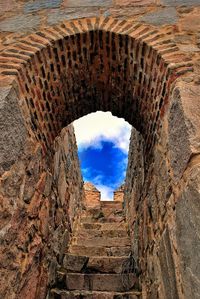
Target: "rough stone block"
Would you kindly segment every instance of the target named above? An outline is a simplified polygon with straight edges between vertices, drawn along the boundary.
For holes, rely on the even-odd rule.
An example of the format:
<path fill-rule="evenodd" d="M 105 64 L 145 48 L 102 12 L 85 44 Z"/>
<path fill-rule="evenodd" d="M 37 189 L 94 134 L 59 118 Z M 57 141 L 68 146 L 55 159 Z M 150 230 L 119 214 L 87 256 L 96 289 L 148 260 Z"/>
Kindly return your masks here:
<path fill-rule="evenodd" d="M 88 259 L 88 257 L 86 256 L 79 256 L 68 254 L 66 255 L 65 256 L 63 262 L 63 266 L 65 270 L 76 272 L 81 272 L 81 271 L 86 263 L 87 263 Z"/>
<path fill-rule="evenodd" d="M 9 11 L 14 11 L 12 10 L 17 9 L 17 4 L 15 0 L 8 0 L 6 1 L 2 1 L 0 4 L 0 14 L 2 14 Z"/>
<path fill-rule="evenodd" d="M 113 1 L 111 0 L 83 0 L 85 1 L 81 0 L 65 0 L 64 3 L 65 6 L 70 7 L 100 7 L 111 6 Z"/>
<path fill-rule="evenodd" d="M 100 255 L 109 256 L 126 256 L 130 254 L 130 246 L 112 247 L 87 247 L 79 245 L 71 245 L 69 251 L 73 254 L 81 255 L 94 256 L 102 256 Z"/>
<path fill-rule="evenodd" d="M 117 0 L 115 1 L 116 5 L 123 6 L 141 6 L 152 5 L 157 4 L 157 1 L 155 0 Z"/>
<path fill-rule="evenodd" d="M 106 237 L 97 237 L 89 239 L 81 238 L 83 237 L 77 237 L 79 238 L 74 238 L 74 244 L 82 244 L 85 246 L 93 246 L 95 243 L 95 246 L 106 246 L 113 247 L 118 246 L 116 247 L 124 246 L 128 246 L 130 245 L 130 241 L 129 237 L 121 237 L 123 238 L 117 237 L 110 238 Z"/>
<path fill-rule="evenodd" d="M 183 172 L 186 168 L 188 162 L 192 154 L 200 153 L 200 117 L 199 113 L 200 109 L 200 105 L 198 96 L 200 95 L 200 86 L 193 86 L 193 84 L 182 83 L 180 82 L 174 90 L 172 97 L 172 102 L 171 107 L 169 113 L 169 133 L 168 131 L 169 147 L 170 161 L 174 174 L 174 179 L 176 180 L 182 176 Z"/>
<path fill-rule="evenodd" d="M 91 289 L 91 285 L 93 286 L 92 290 L 103 291 L 124 291 L 125 289 L 124 284 L 123 286 L 122 275 L 120 274 L 88 274 L 68 273 L 70 274 L 66 274 L 66 284 L 68 289 L 71 290 L 89 290 Z M 129 274 L 130 289 L 132 287 L 133 287 L 136 281 L 136 277 L 133 274 Z"/>
<path fill-rule="evenodd" d="M 126 257 L 107 257 L 102 256 L 98 257 L 90 257 L 86 267 L 95 271 L 106 273 L 115 273 L 119 274 L 122 272 L 122 268 L 123 264 L 128 262 L 128 258 Z"/>
<path fill-rule="evenodd" d="M 36 15 L 20 15 L 9 18 L 8 18 L 0 22 L 0 29 L 1 31 L 16 32 L 27 32 L 31 31 L 39 26 L 40 22 L 40 16 Z"/>
<path fill-rule="evenodd" d="M 66 20 L 82 18 L 99 16 L 99 10 L 96 8 L 90 9 L 92 8 L 86 8 L 82 7 L 81 10 L 77 8 L 73 7 L 75 8 L 68 8 L 63 10 L 55 9 L 52 13 L 48 15 L 47 20 L 48 24 L 51 25 L 55 24 L 64 20 Z"/>
<path fill-rule="evenodd" d="M 199 0 L 161 0 L 161 4 L 168 6 L 187 6 L 200 5 L 200 4 Z"/>
<path fill-rule="evenodd" d="M 158 252 L 158 254 L 160 262 L 162 278 L 163 286 L 164 286 L 165 298 L 170 299 L 178 298 L 175 273 L 175 267 L 172 255 L 172 249 L 169 234 L 168 227 L 164 232 L 161 240 Z"/>
<path fill-rule="evenodd" d="M 41 0 L 37 1 L 33 1 L 35 2 L 29 1 L 24 5 L 24 11 L 25 13 L 29 13 L 36 12 L 42 9 L 54 8 L 59 7 L 62 1 L 63 0 L 50 0 L 52 1 L 46 0 Z"/>
<path fill-rule="evenodd" d="M 7 87 L 9 88 L 1 88 L 0 91 L 0 137 L 1 135 L 0 142 L 0 165 L 4 170 L 8 170 L 12 164 L 16 163 L 15 162 L 23 152 L 25 141 L 27 137 L 27 133 L 24 120 L 21 113 L 18 103 L 18 98 L 14 88 Z"/>
<path fill-rule="evenodd" d="M 70 291 L 64 290 L 54 289 L 52 290 L 51 291 L 51 295 L 50 299 L 75 299 L 81 298 L 84 299 L 126 299 L 124 298 L 133 299 L 141 299 L 141 295 L 140 292 L 135 291 L 125 292 L 115 292 L 95 291 Z"/>
<path fill-rule="evenodd" d="M 200 292 L 200 236 L 199 234 L 200 230 L 200 160 L 192 169 L 189 174 L 187 183 L 176 205 L 176 227 L 175 227 L 178 249 L 179 259 L 180 257 L 181 274 L 183 281 L 183 290 L 185 298 L 191 298 L 198 299 Z"/>
<path fill-rule="evenodd" d="M 173 8 L 169 7 L 171 8 L 166 8 L 160 9 L 160 8 L 154 12 L 148 13 L 143 16 L 139 19 L 140 21 L 148 23 L 154 25 L 158 26 L 168 24 L 175 24 L 178 20 L 178 16 L 175 8 Z"/>

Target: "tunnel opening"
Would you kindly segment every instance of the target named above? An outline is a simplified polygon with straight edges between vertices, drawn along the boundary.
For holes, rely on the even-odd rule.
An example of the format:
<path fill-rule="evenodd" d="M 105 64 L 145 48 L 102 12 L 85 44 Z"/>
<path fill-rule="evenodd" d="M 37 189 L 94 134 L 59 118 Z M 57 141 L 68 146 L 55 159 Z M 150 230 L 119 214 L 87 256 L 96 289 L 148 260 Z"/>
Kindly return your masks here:
<path fill-rule="evenodd" d="M 73 122 L 78 150 L 78 154 L 80 162 L 81 170 L 84 182 L 91 182 L 100 192 L 100 200 L 115 200 L 116 195 L 115 191 L 120 188 L 120 186 L 124 184 L 128 160 L 128 153 L 131 130 L 131 126 L 121 118 L 114 117 L 110 112 L 105 112 L 97 111 L 99 112 L 89 114 Z"/>

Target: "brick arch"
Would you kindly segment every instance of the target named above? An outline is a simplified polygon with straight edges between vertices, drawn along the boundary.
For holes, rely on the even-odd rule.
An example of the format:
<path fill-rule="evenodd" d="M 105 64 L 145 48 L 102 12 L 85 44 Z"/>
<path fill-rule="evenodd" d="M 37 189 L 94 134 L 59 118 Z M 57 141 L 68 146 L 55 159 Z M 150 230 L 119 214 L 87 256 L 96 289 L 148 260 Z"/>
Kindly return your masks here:
<path fill-rule="evenodd" d="M 191 64 L 179 50 L 175 43 L 170 38 L 170 32 L 163 32 L 146 25 L 117 20 L 110 18 L 94 18 L 66 22 L 30 35 L 3 50 L 1 54 L 1 62 L 3 81 L 8 78 L 19 86 L 20 105 L 26 120 L 27 126 L 31 134 L 42 144 L 44 151 L 49 148 L 54 139 L 63 127 L 82 116 L 97 110 L 108 111 L 119 117 L 123 117 L 133 126 L 142 133 L 146 143 L 146 151 L 150 151 L 155 143 L 162 121 L 163 114 L 168 101 L 172 85 L 176 78 L 191 70 Z"/>

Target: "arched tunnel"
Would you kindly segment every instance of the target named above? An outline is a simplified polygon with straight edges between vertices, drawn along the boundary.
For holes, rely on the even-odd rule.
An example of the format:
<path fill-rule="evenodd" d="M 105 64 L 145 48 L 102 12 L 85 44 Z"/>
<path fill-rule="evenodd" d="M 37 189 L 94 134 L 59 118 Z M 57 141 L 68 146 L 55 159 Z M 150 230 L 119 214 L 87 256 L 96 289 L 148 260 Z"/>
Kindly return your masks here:
<path fill-rule="evenodd" d="M 124 198 L 124 209 L 131 236 L 132 252 L 141 269 L 139 280 L 143 298 L 188 298 L 187 281 L 190 270 L 198 278 L 200 273 L 199 266 L 195 266 L 191 260 L 187 260 L 185 269 L 182 265 L 192 249 L 183 241 L 186 234 L 194 246 L 193 250 L 198 254 L 199 245 L 196 227 L 197 218 L 195 208 L 198 189 L 194 182 L 199 176 L 194 174 L 198 171 L 198 156 L 188 137 L 192 127 L 193 133 L 199 124 L 191 120 L 189 130 L 185 119 L 191 116 L 185 106 L 187 101 L 195 101 L 192 82 L 183 79 L 188 78 L 193 70 L 192 64 L 179 49 L 171 38 L 170 33 L 141 24 L 107 18 L 94 18 L 65 22 L 21 38 L 1 52 L 2 69 L 2 143 L 1 178 L 3 211 L 5 216 L 4 240 L 2 250 L 5 271 L 3 277 L 13 289 L 2 289 L 3 298 L 45 298 L 47 292 L 54 283 L 56 270 L 62 262 L 64 249 L 73 231 L 74 224 L 82 207 L 83 189 L 75 138 L 71 124 L 75 120 L 94 111 L 111 111 L 114 116 L 122 117 L 134 127 L 131 137 Z M 191 235 L 185 222 L 190 223 L 194 233 Z M 188 195 L 192 199 L 188 203 Z"/>

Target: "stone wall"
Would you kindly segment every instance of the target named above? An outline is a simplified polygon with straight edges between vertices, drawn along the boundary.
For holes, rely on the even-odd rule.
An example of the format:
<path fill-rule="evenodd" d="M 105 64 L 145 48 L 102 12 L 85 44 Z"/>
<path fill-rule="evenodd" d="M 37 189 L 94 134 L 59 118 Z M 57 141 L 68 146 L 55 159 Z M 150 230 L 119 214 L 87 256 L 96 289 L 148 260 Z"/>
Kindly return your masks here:
<path fill-rule="evenodd" d="M 1 178 L 0 195 L 1 202 L 0 207 L 1 211 L 0 215 L 0 278 L 0 297 L 5 299 L 18 298 L 22 299 L 29 298 L 46 298 L 48 284 L 53 285 L 55 277 L 55 272 L 62 260 L 63 254 L 67 246 L 76 216 L 82 204 L 82 182 L 73 127 L 69 126 L 68 128 L 63 129 L 61 133 L 56 139 L 50 156 L 43 157 L 41 146 L 37 143 L 29 142 L 21 156 L 9 170 L 4 172 Z"/>
<path fill-rule="evenodd" d="M 90 182 L 86 182 L 85 184 L 84 182 L 84 202 L 83 202 L 86 209 L 89 208 L 100 208 L 100 202 L 101 194 L 97 188 L 91 183 Z"/>
<path fill-rule="evenodd" d="M 123 202 L 124 200 L 124 184 L 123 184 L 113 192 L 113 199 L 114 201 L 118 201 Z"/>
<path fill-rule="evenodd" d="M 144 142 L 142 137 L 136 130 L 132 131 L 130 146 L 128 167 L 126 179 L 125 198 L 125 205 L 127 217 L 132 238 L 132 248 L 134 256 L 142 273 L 140 277 L 143 293 L 143 298 L 160 298 L 164 299 L 185 298 L 199 298 L 200 290 L 199 280 L 200 276 L 199 262 L 200 258 L 199 220 L 200 204 L 200 180 L 200 133 L 199 126 L 200 114 L 199 98 L 196 96 L 200 94 L 199 87 L 187 82 L 178 82 L 176 87 L 172 93 L 169 109 L 163 121 L 163 127 L 159 141 L 154 150 L 154 161 L 149 167 L 148 171 L 144 171 Z"/>

